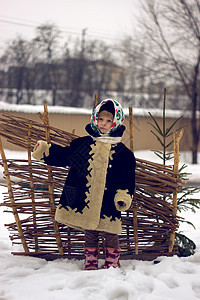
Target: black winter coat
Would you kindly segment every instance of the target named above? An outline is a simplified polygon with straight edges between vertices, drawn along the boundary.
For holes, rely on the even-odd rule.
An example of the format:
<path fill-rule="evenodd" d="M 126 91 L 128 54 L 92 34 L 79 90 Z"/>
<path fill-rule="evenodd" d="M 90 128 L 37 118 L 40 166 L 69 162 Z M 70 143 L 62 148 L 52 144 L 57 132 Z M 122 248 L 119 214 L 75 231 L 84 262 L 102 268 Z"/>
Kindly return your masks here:
<path fill-rule="evenodd" d="M 57 221 L 68 226 L 82 230 L 93 230 L 104 231 L 117 234 L 121 233 L 121 212 L 129 208 L 133 197 L 135 185 L 135 158 L 132 152 L 121 142 L 113 144 L 97 141 L 90 136 L 84 136 L 76 139 L 72 141 L 69 147 L 62 147 L 58 145 L 52 144 L 49 150 L 49 155 L 43 158 L 47 164 L 57 166 L 70 166 L 70 170 L 66 180 L 59 204 L 57 208 L 55 217 Z M 124 201 L 125 206 L 120 206 L 120 200 Z"/>

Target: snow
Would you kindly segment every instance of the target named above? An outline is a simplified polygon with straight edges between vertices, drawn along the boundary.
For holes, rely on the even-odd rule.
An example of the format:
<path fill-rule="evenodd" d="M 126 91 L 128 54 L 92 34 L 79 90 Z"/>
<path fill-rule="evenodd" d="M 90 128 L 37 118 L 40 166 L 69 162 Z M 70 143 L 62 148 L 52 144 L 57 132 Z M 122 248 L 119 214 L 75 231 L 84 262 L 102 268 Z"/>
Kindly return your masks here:
<path fill-rule="evenodd" d="M 185 223 L 181 224 L 180 229 L 185 235 L 194 241 L 197 247 L 194 255 L 185 258 L 171 257 L 159 257 L 156 265 L 153 261 L 121 260 L 121 269 L 111 269 L 106 270 L 88 271 L 84 271 L 84 260 L 79 260 L 57 259 L 53 261 L 47 261 L 43 259 L 23 256 L 12 255 L 10 251 L 18 251 L 21 246 L 12 246 L 7 229 L 2 225 L 13 221 L 13 216 L 7 213 L 3 213 L 3 209 L 1 206 L 0 214 L 0 300 L 64 300 L 68 299 L 73 300 L 178 300 L 191 300 L 200 299 L 200 209 L 195 212 L 197 213 L 187 212 L 182 213 L 181 216 L 195 224 L 196 230 L 191 226 Z M 151 160 L 157 160 L 154 154 L 148 151 L 140 151 L 135 153 L 136 157 Z M 188 164 L 188 172 L 194 172 L 196 181 L 200 182 L 200 177 L 199 166 Z M 24 152 L 6 151 L 7 158 L 24 158 Z M 5 187 L 0 186 L 1 199 L 3 199 L 3 193 L 8 191 Z M 189 155 L 185 154 L 181 160 L 187 163 Z M 194 196 L 200 198 L 200 193 Z M 101 259 L 99 265 L 104 264 Z"/>
<path fill-rule="evenodd" d="M 43 113 L 44 111 L 44 106 L 42 105 L 31 105 L 23 104 L 19 105 L 15 104 L 9 104 L 5 102 L 1 101 L 0 102 L 0 111 L 13 112 L 33 113 L 34 114 L 39 112 Z M 48 109 L 49 113 L 68 114 L 82 114 L 91 115 L 91 109 L 85 108 L 70 107 L 60 106 L 54 106 L 48 105 Z M 151 108 L 146 109 L 144 108 L 133 108 L 133 115 L 136 116 L 149 116 L 149 111 L 155 117 L 162 117 L 163 113 L 161 109 Z M 179 110 L 173 110 L 167 109 L 166 112 L 166 116 L 172 118 L 178 118 L 182 116 L 183 112 Z M 130 113 L 129 112 L 128 108 L 124 108 L 124 112 L 126 116 Z M 186 116 L 190 117 L 190 113 L 184 111 L 184 116 Z"/>
<path fill-rule="evenodd" d="M 0 111 L 17 112 L 29 113 L 34 114 L 39 112 L 43 113 L 44 111 L 44 106 L 42 105 L 31 105 L 23 104 L 19 105 L 15 104 L 9 104 L 5 102 L 0 102 Z M 87 114 L 91 115 L 91 109 L 81 108 L 72 107 L 56 106 L 52 106 L 48 105 L 48 109 L 49 113 L 57 113 L 61 114 L 65 113 L 70 114 Z"/>

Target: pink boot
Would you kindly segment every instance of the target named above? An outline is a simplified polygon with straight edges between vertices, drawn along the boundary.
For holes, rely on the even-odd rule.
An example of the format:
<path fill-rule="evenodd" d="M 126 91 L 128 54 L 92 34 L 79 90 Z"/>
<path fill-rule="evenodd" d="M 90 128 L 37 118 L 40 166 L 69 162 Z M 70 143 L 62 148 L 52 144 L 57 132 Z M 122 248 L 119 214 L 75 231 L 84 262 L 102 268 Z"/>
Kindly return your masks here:
<path fill-rule="evenodd" d="M 111 267 L 115 268 L 120 267 L 119 259 L 121 250 L 121 248 L 116 249 L 114 248 L 106 248 L 106 257 L 104 265 L 100 268 L 103 269 L 107 269 Z"/>
<path fill-rule="evenodd" d="M 98 268 L 98 257 L 97 259 L 98 253 L 98 248 L 94 247 L 85 247 L 84 251 L 85 255 L 85 270 L 97 270 Z"/>

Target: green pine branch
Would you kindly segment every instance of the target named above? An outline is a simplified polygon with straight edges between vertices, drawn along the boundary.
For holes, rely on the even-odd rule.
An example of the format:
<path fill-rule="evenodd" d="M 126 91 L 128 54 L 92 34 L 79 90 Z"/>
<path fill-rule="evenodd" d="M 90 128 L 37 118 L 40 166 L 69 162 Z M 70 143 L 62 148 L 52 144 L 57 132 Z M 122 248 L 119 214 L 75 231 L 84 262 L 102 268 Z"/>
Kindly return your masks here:
<path fill-rule="evenodd" d="M 182 118 L 183 116 L 178 118 L 166 129 L 166 120 L 165 116 L 166 112 L 165 110 L 166 96 L 166 89 L 164 89 L 163 110 L 163 116 L 162 129 L 154 116 L 149 112 L 152 122 L 148 122 L 153 128 L 152 133 L 156 138 L 162 148 L 162 151 L 158 150 L 152 150 L 156 156 L 162 159 L 164 166 L 167 161 L 171 160 L 174 156 L 173 152 L 167 152 L 173 142 L 173 134 L 175 130 L 175 127 Z M 192 212 L 196 212 L 196 209 L 200 209 L 200 199 L 195 199 L 191 198 L 195 193 L 200 191 L 200 189 L 186 186 L 187 187 L 182 187 L 181 192 L 178 193 L 177 205 L 177 209 L 179 212 L 184 211 L 191 210 Z M 176 241 L 178 245 L 180 256 L 186 256 L 194 254 L 195 245 L 193 241 L 181 234 L 176 232 Z M 182 180 L 188 180 L 189 173 L 185 172 L 186 164 L 183 164 L 179 170 L 179 175 Z M 190 221 L 184 219 L 184 220 L 180 219 L 179 222 L 183 222 L 188 224 L 195 228 L 194 224 Z M 177 127 L 176 132 L 182 129 L 186 126 L 182 126 L 178 128 Z M 164 197 L 167 202 L 168 197 Z M 167 141 L 171 136 L 171 140 Z"/>

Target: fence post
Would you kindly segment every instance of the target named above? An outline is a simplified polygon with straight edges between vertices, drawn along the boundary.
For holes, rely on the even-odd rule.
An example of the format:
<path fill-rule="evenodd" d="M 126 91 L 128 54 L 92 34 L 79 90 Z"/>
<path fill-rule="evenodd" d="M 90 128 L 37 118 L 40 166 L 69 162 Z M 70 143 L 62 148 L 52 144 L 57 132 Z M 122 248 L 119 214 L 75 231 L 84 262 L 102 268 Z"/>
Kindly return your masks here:
<path fill-rule="evenodd" d="M 57 244 L 59 252 L 60 255 L 64 255 L 62 243 L 59 230 L 58 224 L 56 221 L 54 216 L 56 208 L 55 203 L 54 195 L 53 182 L 53 178 L 52 171 L 51 167 L 47 166 L 48 174 L 48 187 L 49 193 L 50 209 L 53 215 L 52 218 L 53 222 L 53 226 L 55 234 Z M 48 113 L 47 104 L 44 104 L 44 114 L 39 113 L 39 116 L 44 123 L 45 127 L 45 131 L 46 141 L 49 142 L 50 142 L 50 128 L 49 117 Z"/>
<path fill-rule="evenodd" d="M 15 206 L 15 202 L 13 192 L 11 183 L 10 178 L 7 162 L 5 154 L 2 143 L 1 136 L 0 139 L 0 151 L 2 158 L 4 169 L 4 173 L 6 177 L 7 186 L 10 199 L 12 206 L 13 213 L 16 223 L 21 241 L 24 249 L 25 253 L 29 253 L 29 251 L 24 235 L 20 219 L 18 214 L 17 209 Z"/>
<path fill-rule="evenodd" d="M 173 134 L 174 138 L 174 170 L 176 173 L 175 177 L 179 176 L 178 175 L 179 169 L 178 170 L 179 164 L 179 146 L 180 140 L 184 132 L 183 128 L 179 133 L 175 131 Z M 176 215 L 177 211 L 177 199 L 178 189 L 176 189 L 173 193 L 173 199 L 172 203 L 173 207 L 173 214 Z M 171 253 L 173 249 L 174 245 L 175 235 L 175 231 L 174 231 L 170 234 L 170 238 L 169 251 Z"/>
<path fill-rule="evenodd" d="M 138 255 L 138 230 L 137 213 L 137 208 L 138 207 L 134 206 L 133 211 L 133 218 L 134 234 L 135 252 L 136 255 Z M 133 116 L 132 107 L 129 107 L 129 121 L 130 139 L 130 149 L 133 153 L 134 151 L 134 144 L 133 127 Z M 135 191 L 134 193 L 134 200 L 135 198 Z"/>
<path fill-rule="evenodd" d="M 36 212 L 35 205 L 34 188 L 34 186 L 32 174 L 32 168 L 31 151 L 31 138 L 32 122 L 29 123 L 28 136 L 28 163 L 31 168 L 29 169 L 30 183 L 30 194 L 32 203 L 33 219 L 34 236 L 35 244 L 35 251 L 38 252 L 38 238 L 36 234 L 37 232 Z"/>
<path fill-rule="evenodd" d="M 93 106 L 93 111 L 95 109 L 98 104 L 98 94 L 95 94 Z"/>

